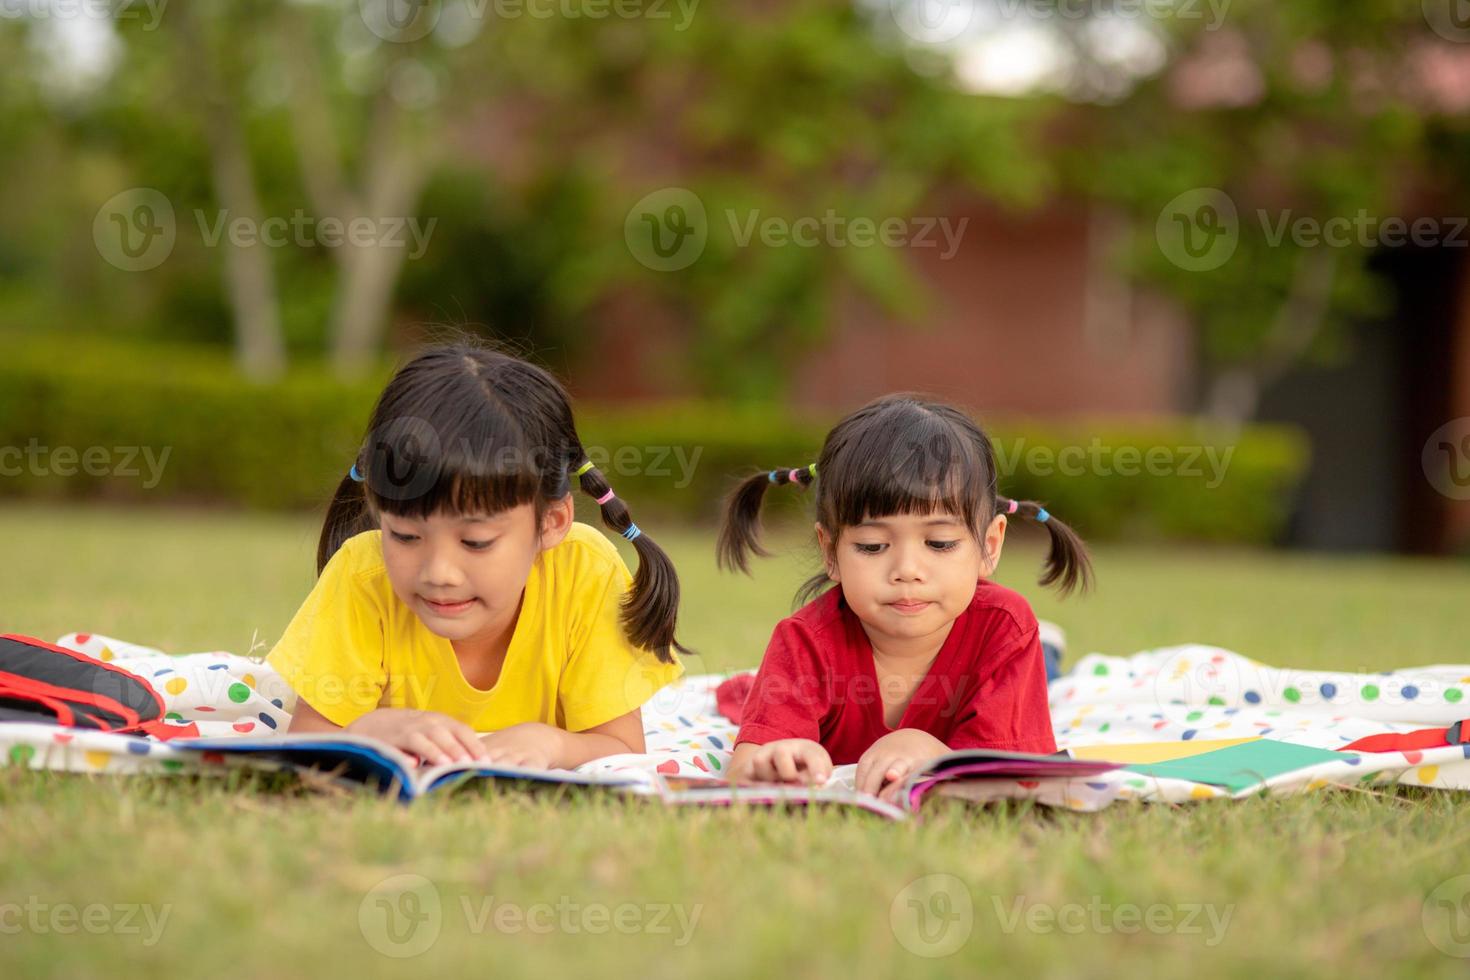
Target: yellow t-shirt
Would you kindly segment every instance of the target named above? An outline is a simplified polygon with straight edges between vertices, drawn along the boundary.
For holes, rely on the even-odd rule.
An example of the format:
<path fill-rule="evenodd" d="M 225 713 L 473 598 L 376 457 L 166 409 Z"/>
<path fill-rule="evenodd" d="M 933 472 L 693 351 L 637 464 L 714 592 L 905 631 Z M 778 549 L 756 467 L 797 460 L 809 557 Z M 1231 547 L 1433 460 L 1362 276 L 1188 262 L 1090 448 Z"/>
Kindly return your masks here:
<path fill-rule="evenodd" d="M 497 683 L 486 691 L 466 681 L 450 641 L 431 632 L 393 592 L 382 557 L 380 530 L 366 531 L 348 540 L 332 558 L 267 659 L 300 697 L 333 723 L 344 726 L 377 707 L 403 707 L 439 711 L 484 732 L 536 720 L 571 731 L 584 731 L 634 710 L 683 672 L 682 665 L 661 663 L 652 652 L 634 646 L 626 639 L 619 621 L 620 599 L 631 586 L 631 575 L 613 544 L 595 528 L 575 521 L 563 541 L 537 556 L 524 591 L 521 608 Z"/>

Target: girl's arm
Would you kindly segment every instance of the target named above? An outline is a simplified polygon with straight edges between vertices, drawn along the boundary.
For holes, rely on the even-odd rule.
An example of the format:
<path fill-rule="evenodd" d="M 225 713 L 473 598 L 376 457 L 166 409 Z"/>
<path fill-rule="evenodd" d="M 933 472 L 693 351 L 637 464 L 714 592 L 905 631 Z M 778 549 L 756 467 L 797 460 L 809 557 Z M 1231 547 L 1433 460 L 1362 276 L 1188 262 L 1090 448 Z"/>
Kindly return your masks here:
<path fill-rule="evenodd" d="M 642 754 L 645 750 L 640 708 L 581 732 L 571 732 L 540 722 L 521 723 L 481 737 L 490 760 L 515 765 L 544 768 L 572 768 L 605 756 L 626 753 Z"/>
<path fill-rule="evenodd" d="M 411 709 L 381 708 L 371 711 L 355 720 L 344 729 L 322 715 L 300 696 L 287 728 L 287 734 L 347 732 L 377 738 L 399 749 L 413 754 L 427 764 L 464 762 L 486 757 L 485 749 L 469 726 L 441 713 Z"/>
<path fill-rule="evenodd" d="M 572 733 L 543 723 L 524 723 L 478 738 L 468 727 L 438 713 L 399 709 L 376 709 L 343 729 L 312 708 L 304 698 L 299 698 L 286 732 L 292 734 L 347 731 L 377 737 L 421 756 L 429 763 L 458 762 L 478 758 L 516 765 L 569 769 L 601 757 L 623 753 L 643 753 L 645 749 L 640 708 L 583 732 Z M 435 731 L 428 731 L 431 720 Z"/>
<path fill-rule="evenodd" d="M 582 732 L 575 733 L 562 731 L 563 741 L 563 755 L 557 764 L 568 769 L 605 756 L 623 753 L 643 754 L 646 748 L 640 707 L 621 716 Z"/>
<path fill-rule="evenodd" d="M 860 757 L 855 774 L 855 785 L 858 791 L 875 794 L 892 802 L 896 802 L 897 793 L 907 777 L 933 759 L 951 751 L 950 746 L 928 733 L 918 729 L 898 729 L 876 740 Z"/>
<path fill-rule="evenodd" d="M 298 696 L 295 707 L 288 724 L 286 734 L 302 734 L 332 732 L 338 732 L 342 730 L 340 726 L 332 722 L 313 708 L 304 698 Z"/>
<path fill-rule="evenodd" d="M 824 784 L 830 777 L 833 767 L 830 755 L 817 741 L 796 738 L 775 740 L 761 745 L 743 741 L 735 746 L 727 771 L 727 777 L 734 782 L 770 782 Z"/>

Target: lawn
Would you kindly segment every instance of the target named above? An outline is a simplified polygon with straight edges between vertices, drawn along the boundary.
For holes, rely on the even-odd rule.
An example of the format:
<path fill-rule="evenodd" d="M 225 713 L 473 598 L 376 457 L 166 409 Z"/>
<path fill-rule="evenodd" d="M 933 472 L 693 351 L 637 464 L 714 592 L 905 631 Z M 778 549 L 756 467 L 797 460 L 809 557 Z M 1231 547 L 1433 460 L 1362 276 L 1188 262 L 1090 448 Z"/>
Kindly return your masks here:
<path fill-rule="evenodd" d="M 1084 816 L 1017 805 L 976 811 L 954 803 L 900 826 L 852 813 L 673 812 L 638 802 L 470 794 L 403 807 L 362 796 L 321 796 L 274 784 L 104 779 L 5 770 L 0 777 L 6 843 L 0 867 L 0 976 L 71 977 L 141 973 L 219 977 L 630 975 L 653 977 L 1024 975 L 1031 977 L 1331 975 L 1464 977 L 1468 960 L 1449 955 L 1442 908 L 1426 898 L 1440 883 L 1470 872 L 1465 795 L 1419 791 L 1339 793 L 1181 808 L 1130 806 Z M 1032 584 L 1038 552 L 1023 540 L 1005 555 L 1002 577 L 1069 630 L 1072 657 L 1093 649 L 1117 654 L 1179 641 L 1213 642 L 1279 665 L 1367 670 L 1470 659 L 1462 631 L 1470 568 L 1463 563 L 1109 547 L 1097 551 L 1098 592 L 1063 604 Z M 12 507 L 0 514 L 0 532 L 12 557 L 0 570 L 5 629 L 51 638 L 75 628 L 151 643 L 174 651 L 267 649 L 311 584 L 315 528 L 308 518 Z M 709 534 L 650 529 L 674 554 L 685 581 L 684 640 L 702 652 L 691 672 L 755 665 L 774 619 L 784 614 L 809 559 L 798 543 L 750 580 L 715 573 Z M 1462 915 L 1460 941 L 1470 941 L 1470 917 Z"/>

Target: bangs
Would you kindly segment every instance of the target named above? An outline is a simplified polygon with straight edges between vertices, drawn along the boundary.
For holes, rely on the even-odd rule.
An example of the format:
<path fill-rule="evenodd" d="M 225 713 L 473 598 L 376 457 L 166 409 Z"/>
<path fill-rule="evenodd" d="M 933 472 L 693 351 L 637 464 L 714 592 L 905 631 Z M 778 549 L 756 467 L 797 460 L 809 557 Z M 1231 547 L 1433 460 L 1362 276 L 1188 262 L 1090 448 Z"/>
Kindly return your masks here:
<path fill-rule="evenodd" d="M 899 515 L 925 515 L 936 512 L 947 513 L 978 534 L 989 501 L 993 499 L 995 475 L 979 445 L 953 422 L 910 402 L 892 402 L 844 435 L 839 444 L 829 447 L 829 457 L 819 466 L 836 531 L 868 520 Z"/>
<path fill-rule="evenodd" d="M 437 513 L 490 516 L 537 499 L 546 482 L 547 466 L 558 464 L 545 449 L 534 446 L 519 424 L 501 411 L 454 411 L 455 399 L 446 397 L 430 411 L 401 416 L 374 434 L 366 447 L 365 488 L 376 509 L 403 518 L 423 519 Z"/>

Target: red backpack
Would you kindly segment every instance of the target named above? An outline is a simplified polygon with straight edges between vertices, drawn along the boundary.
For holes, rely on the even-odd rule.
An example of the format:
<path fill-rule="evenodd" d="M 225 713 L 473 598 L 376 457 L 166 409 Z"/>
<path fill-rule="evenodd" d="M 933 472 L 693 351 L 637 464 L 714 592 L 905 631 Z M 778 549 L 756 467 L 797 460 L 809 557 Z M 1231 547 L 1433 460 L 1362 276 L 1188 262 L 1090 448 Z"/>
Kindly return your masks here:
<path fill-rule="evenodd" d="M 142 678 L 114 665 L 27 636 L 0 634 L 0 722 L 38 722 L 124 734 L 144 734 L 166 739 L 184 736 L 198 737 L 197 725 L 172 725 L 163 721 L 164 706 L 159 694 Z"/>

